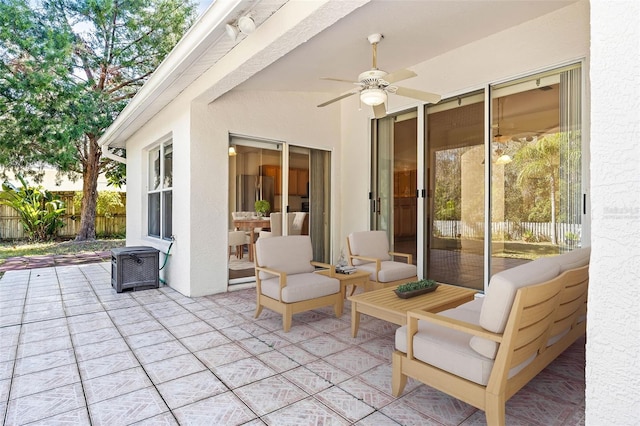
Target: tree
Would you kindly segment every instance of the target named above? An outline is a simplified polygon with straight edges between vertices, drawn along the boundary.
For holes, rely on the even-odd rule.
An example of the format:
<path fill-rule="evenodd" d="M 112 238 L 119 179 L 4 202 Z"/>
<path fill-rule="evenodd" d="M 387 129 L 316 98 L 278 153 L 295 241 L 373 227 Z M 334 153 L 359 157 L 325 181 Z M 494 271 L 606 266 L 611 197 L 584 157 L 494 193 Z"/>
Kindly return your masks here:
<path fill-rule="evenodd" d="M 517 181 L 518 186 L 524 190 L 527 185 L 535 187 L 538 182 L 545 182 L 548 190 L 548 197 L 550 204 L 551 236 L 551 240 L 553 244 L 557 244 L 556 227 L 556 197 L 558 186 L 558 179 L 560 159 L 560 149 L 562 136 L 561 132 L 544 136 L 531 143 L 525 145 L 515 154 L 514 161 L 517 166 L 519 171 Z"/>
<path fill-rule="evenodd" d="M 102 156 L 102 150 L 97 140 L 144 83 L 189 27 L 195 15 L 195 6 L 186 0 L 42 0 L 38 2 L 26 0 L 0 0 L 0 56 L 2 60 L 0 71 L 0 166 L 18 173 L 36 174 L 46 163 L 71 176 L 83 176 L 83 190 L 80 228 L 76 240 L 94 239 L 98 175 L 104 171 L 113 180 L 122 181 L 122 166 Z"/>

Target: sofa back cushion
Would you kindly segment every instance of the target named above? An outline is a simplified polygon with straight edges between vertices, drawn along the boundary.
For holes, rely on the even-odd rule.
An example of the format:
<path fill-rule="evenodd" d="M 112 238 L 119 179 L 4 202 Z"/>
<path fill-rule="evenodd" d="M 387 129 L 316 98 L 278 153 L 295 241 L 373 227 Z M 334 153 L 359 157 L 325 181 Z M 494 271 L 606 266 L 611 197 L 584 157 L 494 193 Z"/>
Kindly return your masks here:
<path fill-rule="evenodd" d="M 560 267 L 557 261 L 553 258 L 540 258 L 528 263 L 503 271 L 492 276 L 486 293 L 484 299 L 479 322 L 482 327 L 494 333 L 503 333 L 506 325 L 516 293 L 519 288 L 547 281 L 559 275 Z"/>
<path fill-rule="evenodd" d="M 285 236 L 266 238 L 259 238 L 256 243 L 256 265 L 284 272 L 288 275 L 313 272 L 315 268 L 311 263 L 313 256 L 311 241 L 309 235 L 302 235 L 298 236 Z M 274 275 L 259 271 L 260 279 L 266 279 Z"/>
<path fill-rule="evenodd" d="M 576 249 L 564 254 L 556 256 L 552 259 L 559 263 L 560 269 L 560 274 L 570 269 L 578 268 L 589 264 L 590 258 L 590 247 L 585 247 L 583 248 Z"/>
<path fill-rule="evenodd" d="M 351 254 L 361 256 L 379 259 L 382 261 L 392 260 L 389 254 L 389 245 L 387 235 L 385 231 L 362 231 L 351 233 L 348 237 Z M 352 262 L 354 266 L 369 263 L 369 261 L 365 261 L 354 258 Z"/>

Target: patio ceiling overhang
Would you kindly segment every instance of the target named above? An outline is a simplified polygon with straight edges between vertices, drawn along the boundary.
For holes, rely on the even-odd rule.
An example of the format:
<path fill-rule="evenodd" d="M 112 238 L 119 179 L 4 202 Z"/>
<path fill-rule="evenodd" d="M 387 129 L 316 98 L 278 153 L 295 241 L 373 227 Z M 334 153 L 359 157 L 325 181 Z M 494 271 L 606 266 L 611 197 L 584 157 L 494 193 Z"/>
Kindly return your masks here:
<path fill-rule="evenodd" d="M 388 71 L 410 67 L 469 43 L 567 6 L 579 0 L 535 1 L 453 1 L 441 2 L 406 0 L 326 0 L 308 1 L 286 0 L 253 1 L 241 0 L 224 1 L 218 0 L 202 15 L 100 139 L 102 146 L 124 147 L 127 139 L 180 94 L 189 89 L 192 101 L 209 103 L 231 90 L 252 90 L 326 92 L 328 96 L 345 91 L 346 85 L 319 79 L 328 76 L 351 79 L 371 66 L 370 49 L 365 36 L 375 32 L 383 33 L 385 38 L 379 49 L 380 67 Z M 225 25 L 249 11 L 258 25 L 255 32 L 234 42 L 225 35 Z M 509 60 L 496 52 L 495 58 L 486 58 L 493 61 Z M 404 86 L 412 87 L 408 79 Z"/>

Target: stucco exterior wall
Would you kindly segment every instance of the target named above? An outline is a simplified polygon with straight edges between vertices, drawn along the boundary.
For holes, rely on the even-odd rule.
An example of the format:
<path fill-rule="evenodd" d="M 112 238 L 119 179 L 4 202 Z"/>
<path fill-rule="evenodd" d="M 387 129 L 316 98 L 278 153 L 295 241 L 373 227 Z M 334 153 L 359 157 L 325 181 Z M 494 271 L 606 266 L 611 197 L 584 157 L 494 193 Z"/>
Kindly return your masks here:
<path fill-rule="evenodd" d="M 209 105 L 206 111 L 198 110 L 204 114 L 193 118 L 194 136 L 192 143 L 192 177 L 190 190 L 197 201 L 191 213 L 190 220 L 192 232 L 191 249 L 193 272 L 191 279 L 191 294 L 195 295 L 226 291 L 227 285 L 228 190 L 228 155 L 229 133 L 275 140 L 305 147 L 332 151 L 332 169 L 340 169 L 340 139 L 338 109 L 319 109 L 315 106 L 324 99 L 324 95 L 296 93 L 232 91 Z M 341 190 L 334 184 L 334 193 L 338 194 Z"/>
<path fill-rule="evenodd" d="M 187 220 L 190 209 L 191 192 L 184 189 L 190 173 L 190 117 L 188 103 L 183 99 L 179 98 L 157 115 L 127 141 L 127 235 L 126 242 L 127 246 L 141 245 L 155 247 L 165 254 L 169 248 L 169 241 L 147 237 L 147 197 L 148 149 L 171 136 L 174 146 L 173 159 L 173 180 L 174 184 L 173 195 L 173 230 L 176 240 L 170 251 L 170 258 L 165 267 L 161 272 L 161 278 L 183 294 L 189 294 L 190 270 L 189 242 L 190 227 Z M 164 263 L 164 254 L 160 254 L 160 264 Z"/>
<path fill-rule="evenodd" d="M 586 402 L 586 425 L 637 425 L 640 420 L 640 341 L 640 226 L 640 74 L 640 4 L 635 1 L 615 1 L 597 0 L 591 2 L 591 90 L 592 94 L 591 117 L 591 182 L 592 244 L 587 329 Z"/>

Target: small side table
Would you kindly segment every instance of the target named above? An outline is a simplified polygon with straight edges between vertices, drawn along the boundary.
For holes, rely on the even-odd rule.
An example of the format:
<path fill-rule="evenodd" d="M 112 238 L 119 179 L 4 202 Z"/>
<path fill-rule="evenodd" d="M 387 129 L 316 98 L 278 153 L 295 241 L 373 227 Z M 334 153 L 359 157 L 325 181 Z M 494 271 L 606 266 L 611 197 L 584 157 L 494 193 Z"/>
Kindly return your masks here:
<path fill-rule="evenodd" d="M 366 290 L 368 289 L 369 279 L 369 272 L 363 271 L 357 271 L 351 274 L 345 274 L 335 273 L 333 277 L 339 280 L 341 285 L 342 299 L 346 298 L 346 288 L 351 285 L 353 286 L 352 290 L 350 295 L 353 295 L 357 286 L 362 286 Z M 316 272 L 316 273 L 327 276 L 330 276 L 330 270 L 325 270 Z"/>

